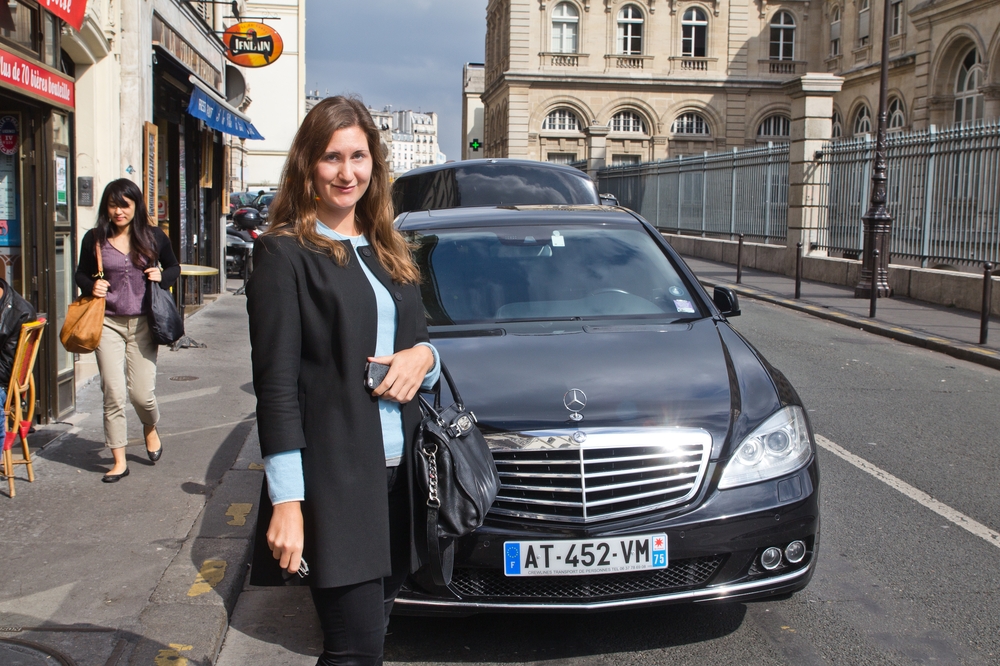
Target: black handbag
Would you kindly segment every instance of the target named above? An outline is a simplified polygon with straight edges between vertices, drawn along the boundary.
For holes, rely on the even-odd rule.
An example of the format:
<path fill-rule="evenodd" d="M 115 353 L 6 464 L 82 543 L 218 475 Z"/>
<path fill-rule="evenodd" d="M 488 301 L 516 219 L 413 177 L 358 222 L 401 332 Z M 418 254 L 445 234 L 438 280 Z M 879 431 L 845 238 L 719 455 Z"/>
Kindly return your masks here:
<path fill-rule="evenodd" d="M 148 322 L 152 339 L 157 345 L 171 345 L 184 335 L 184 324 L 183 319 L 179 313 L 169 292 L 161 288 L 155 283 L 150 281 L 146 284 L 149 303 L 148 314 Z"/>
<path fill-rule="evenodd" d="M 442 410 L 440 403 L 440 380 L 435 388 L 433 406 L 421 395 L 419 399 L 423 417 L 415 442 L 414 473 L 417 488 L 414 509 L 418 525 L 426 519 L 425 561 L 435 584 L 443 586 L 450 584 L 453 569 L 455 540 L 470 533 L 482 525 L 500 487 L 500 479 L 487 443 L 476 425 L 475 415 L 466 408 L 446 367 L 442 364 L 441 373 L 448 385 L 455 402 Z"/>

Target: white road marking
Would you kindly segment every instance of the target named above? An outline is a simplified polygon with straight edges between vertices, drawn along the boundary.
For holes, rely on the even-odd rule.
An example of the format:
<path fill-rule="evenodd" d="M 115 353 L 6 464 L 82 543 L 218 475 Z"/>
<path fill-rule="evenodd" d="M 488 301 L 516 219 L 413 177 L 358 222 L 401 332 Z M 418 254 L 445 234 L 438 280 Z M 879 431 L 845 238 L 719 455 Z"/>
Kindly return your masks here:
<path fill-rule="evenodd" d="M 962 513 L 953 509 L 922 491 L 910 485 L 876 466 L 844 449 L 830 440 L 820 435 L 815 435 L 815 439 L 818 445 L 858 468 L 866 472 L 949 521 L 995 546 L 1000 548 L 1000 533 L 992 530 Z"/>
<path fill-rule="evenodd" d="M 199 397 L 213 395 L 219 392 L 222 386 L 217 386 L 201 389 L 197 389 L 156 398 L 157 402 L 161 404 Z"/>

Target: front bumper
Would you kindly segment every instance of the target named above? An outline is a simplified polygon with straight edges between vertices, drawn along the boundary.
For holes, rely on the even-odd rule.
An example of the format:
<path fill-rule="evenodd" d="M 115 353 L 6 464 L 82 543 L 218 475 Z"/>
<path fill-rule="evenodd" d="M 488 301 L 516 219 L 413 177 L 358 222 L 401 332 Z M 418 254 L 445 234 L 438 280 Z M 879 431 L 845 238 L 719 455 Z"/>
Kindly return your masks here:
<path fill-rule="evenodd" d="M 815 462 L 789 477 L 726 491 L 717 491 L 678 514 L 583 528 L 526 526 L 512 522 L 488 523 L 458 543 L 452 584 L 446 588 L 435 587 L 421 571 L 411 576 L 396 601 L 396 613 L 420 615 L 466 615 L 484 612 L 584 612 L 680 603 L 747 600 L 796 592 L 808 584 L 815 568 L 819 541 L 818 474 Z M 555 539 L 595 539 L 663 532 L 668 536 L 668 567 L 664 570 L 581 576 L 505 577 L 503 571 L 503 543 L 508 540 Z M 783 547 L 796 539 L 807 543 L 806 557 L 796 565 L 783 561 L 777 570 L 765 571 L 760 565 L 760 553 L 769 546 Z M 788 488 L 799 488 L 799 495 L 790 498 Z"/>

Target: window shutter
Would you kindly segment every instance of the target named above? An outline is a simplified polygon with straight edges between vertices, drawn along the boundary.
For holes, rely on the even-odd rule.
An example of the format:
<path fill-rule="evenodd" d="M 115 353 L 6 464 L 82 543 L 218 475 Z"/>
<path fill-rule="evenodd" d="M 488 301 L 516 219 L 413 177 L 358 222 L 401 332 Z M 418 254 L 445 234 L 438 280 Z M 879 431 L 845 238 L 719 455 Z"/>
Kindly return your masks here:
<path fill-rule="evenodd" d="M 858 22 L 858 38 L 860 39 L 869 37 L 870 32 L 869 28 L 870 24 L 870 10 L 866 10 L 859 13 Z"/>
<path fill-rule="evenodd" d="M 830 39 L 832 40 L 840 38 L 841 34 L 841 24 L 839 21 L 830 25 Z"/>

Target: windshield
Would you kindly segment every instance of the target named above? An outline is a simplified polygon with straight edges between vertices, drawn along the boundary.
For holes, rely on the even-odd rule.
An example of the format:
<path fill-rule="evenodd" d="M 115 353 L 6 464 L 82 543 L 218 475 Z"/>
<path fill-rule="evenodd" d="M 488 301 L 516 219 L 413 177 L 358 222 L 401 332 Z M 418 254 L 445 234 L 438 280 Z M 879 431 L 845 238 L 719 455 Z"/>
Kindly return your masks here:
<path fill-rule="evenodd" d="M 396 214 L 410 211 L 483 206 L 545 204 L 560 205 L 599 204 L 594 183 L 582 172 L 558 169 L 545 165 L 506 164 L 502 163 L 454 167 L 412 176 L 403 176 L 394 183 L 392 196 Z"/>
<path fill-rule="evenodd" d="M 254 203 L 255 206 L 260 207 L 265 206 L 269 206 L 273 200 L 275 195 L 272 193 L 267 193 L 269 194 L 260 195 Z"/>
<path fill-rule="evenodd" d="M 445 325 L 515 321 L 653 317 L 673 320 L 703 317 L 698 301 L 665 254 L 643 228 L 632 226 L 534 225 L 530 226 L 460 229 L 410 234 L 417 247 L 415 255 L 423 277 L 422 294 L 429 325 Z"/>

